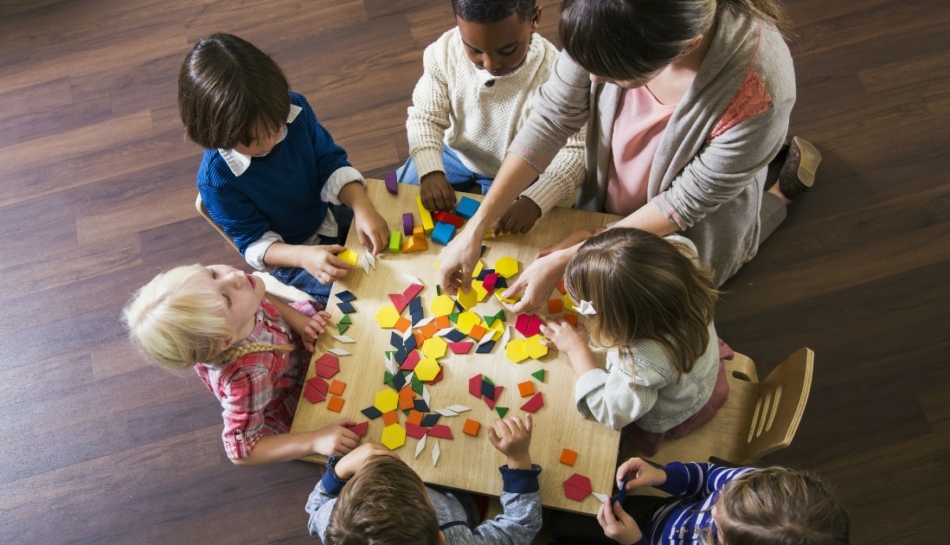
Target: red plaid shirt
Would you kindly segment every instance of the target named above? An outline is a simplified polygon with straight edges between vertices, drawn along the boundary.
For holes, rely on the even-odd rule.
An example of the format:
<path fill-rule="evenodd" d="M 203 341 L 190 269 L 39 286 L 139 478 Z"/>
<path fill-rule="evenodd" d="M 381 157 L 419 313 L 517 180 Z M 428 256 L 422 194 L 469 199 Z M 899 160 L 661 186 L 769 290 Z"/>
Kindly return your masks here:
<path fill-rule="evenodd" d="M 251 353 L 221 367 L 208 364 L 196 364 L 194 369 L 207 387 L 222 402 L 224 426 L 222 436 L 227 456 L 232 459 L 246 458 L 262 436 L 288 433 L 300 395 L 310 355 L 298 341 L 296 351 L 289 353 L 274 351 Z M 251 334 L 237 345 L 253 342 L 264 342 L 276 345 L 293 343 L 292 333 L 273 305 L 264 298 L 257 313 L 255 326 Z"/>

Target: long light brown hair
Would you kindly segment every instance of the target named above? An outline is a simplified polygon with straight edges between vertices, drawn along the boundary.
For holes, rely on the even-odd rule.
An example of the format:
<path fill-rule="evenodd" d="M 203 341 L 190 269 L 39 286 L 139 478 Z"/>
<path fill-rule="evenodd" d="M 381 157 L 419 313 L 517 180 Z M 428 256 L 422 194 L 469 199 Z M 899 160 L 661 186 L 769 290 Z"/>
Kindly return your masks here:
<path fill-rule="evenodd" d="M 608 230 L 586 241 L 570 261 L 565 274 L 565 288 L 575 301 L 591 301 L 597 313 L 589 323 L 590 341 L 597 348 L 616 348 L 626 357 L 635 341 L 654 340 L 664 346 L 680 373 L 690 373 L 695 362 L 706 350 L 710 340 L 708 327 L 713 319 L 714 308 L 718 293 L 712 284 L 711 273 L 684 254 L 680 246 L 653 234 L 637 229 L 617 228 Z"/>
<path fill-rule="evenodd" d="M 850 522 L 848 516 L 827 485 L 818 477 L 805 472 L 781 467 L 772 467 L 747 473 L 726 485 L 715 504 L 717 526 L 724 545 L 845 545 L 849 542 Z M 703 538 L 704 543 L 716 543 L 710 531 Z"/>

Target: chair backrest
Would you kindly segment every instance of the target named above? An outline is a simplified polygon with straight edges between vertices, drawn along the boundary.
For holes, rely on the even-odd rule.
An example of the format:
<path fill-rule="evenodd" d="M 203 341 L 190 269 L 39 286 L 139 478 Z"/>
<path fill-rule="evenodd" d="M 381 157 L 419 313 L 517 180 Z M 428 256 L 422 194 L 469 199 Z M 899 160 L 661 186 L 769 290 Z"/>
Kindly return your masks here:
<path fill-rule="evenodd" d="M 788 357 L 762 382 L 757 382 L 754 363 L 747 357 L 737 353 L 735 358 L 725 364 L 731 392 L 726 403 L 709 423 L 682 438 L 664 440 L 657 454 L 648 458 L 661 465 L 674 461 L 695 461 L 704 462 L 714 458 L 738 465 L 756 461 L 767 454 L 788 446 L 794 437 L 804 411 L 812 381 L 814 352 L 807 348 L 802 348 Z M 633 455 L 637 453 L 624 452 Z"/>
<path fill-rule="evenodd" d="M 195 206 L 199 214 L 208 221 L 221 236 L 225 238 L 230 245 L 236 250 L 240 251 L 231 237 L 227 235 L 224 231 L 210 216 L 203 203 L 200 193 L 196 196 Z"/>

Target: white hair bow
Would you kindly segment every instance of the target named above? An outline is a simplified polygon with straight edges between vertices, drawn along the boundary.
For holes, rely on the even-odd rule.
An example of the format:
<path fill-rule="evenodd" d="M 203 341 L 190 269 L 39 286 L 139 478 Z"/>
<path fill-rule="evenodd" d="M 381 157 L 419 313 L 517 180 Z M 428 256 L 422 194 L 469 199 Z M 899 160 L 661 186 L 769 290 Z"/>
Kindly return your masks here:
<path fill-rule="evenodd" d="M 576 305 L 576 310 L 581 314 L 587 316 L 595 315 L 596 313 L 595 309 L 590 301 L 581 300 L 577 306 Z"/>

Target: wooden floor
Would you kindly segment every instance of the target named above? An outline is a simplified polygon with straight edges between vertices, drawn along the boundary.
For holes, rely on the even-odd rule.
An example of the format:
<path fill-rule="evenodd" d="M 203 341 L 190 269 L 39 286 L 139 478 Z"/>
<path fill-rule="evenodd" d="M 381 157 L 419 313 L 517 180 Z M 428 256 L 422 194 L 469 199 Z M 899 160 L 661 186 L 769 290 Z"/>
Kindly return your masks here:
<path fill-rule="evenodd" d="M 448 0 L 354 0 L 287 1 L 1 0 L 0 7 L 0 330 L 0 534 L 6 543 L 308 543 L 303 505 L 318 476 L 318 467 L 300 461 L 261 469 L 237 469 L 223 455 L 218 404 L 191 373 L 177 375 L 148 367 L 130 350 L 117 316 L 130 293 L 164 268 L 192 262 L 241 264 L 241 260 L 194 211 L 194 176 L 201 150 L 185 140 L 176 109 L 176 70 L 195 39 L 220 29 L 235 32 L 276 56 L 296 89 L 308 97 L 318 116 L 365 174 L 379 176 L 406 159 L 405 117 L 425 46 L 453 24 Z M 793 445 L 765 461 L 815 469 L 833 483 L 852 518 L 854 543 L 938 543 L 950 533 L 950 216 L 950 16 L 945 0 L 789 0 L 799 92 L 790 130 L 815 142 L 824 156 L 815 188 L 792 206 L 786 223 L 730 283 L 719 307 L 718 331 L 732 346 L 756 360 L 760 376 L 801 345 L 816 350 L 815 380 L 806 414 Z M 542 33 L 552 38 L 558 3 L 546 1 Z"/>

